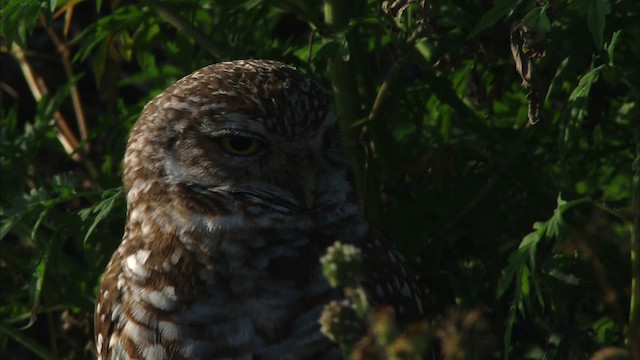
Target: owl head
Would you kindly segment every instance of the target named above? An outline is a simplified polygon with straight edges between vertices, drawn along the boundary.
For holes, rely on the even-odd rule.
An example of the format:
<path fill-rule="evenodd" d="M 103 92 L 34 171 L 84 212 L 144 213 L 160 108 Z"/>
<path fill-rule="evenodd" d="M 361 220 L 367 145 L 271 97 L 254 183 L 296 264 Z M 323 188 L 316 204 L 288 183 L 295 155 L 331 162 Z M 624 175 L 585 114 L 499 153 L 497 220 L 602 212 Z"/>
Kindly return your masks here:
<path fill-rule="evenodd" d="M 345 203 L 351 192 L 347 179 L 349 164 L 341 147 L 337 120 L 329 108 L 328 96 L 315 82 L 292 67 L 273 61 L 244 60 L 219 63 L 205 67 L 183 78 L 160 94 L 147 105 L 132 131 L 124 161 L 124 176 L 130 210 L 141 199 L 157 202 L 158 206 L 176 199 L 189 199 L 190 210 L 196 213 L 214 209 L 220 213 L 280 213 L 288 215 L 312 212 Z"/>

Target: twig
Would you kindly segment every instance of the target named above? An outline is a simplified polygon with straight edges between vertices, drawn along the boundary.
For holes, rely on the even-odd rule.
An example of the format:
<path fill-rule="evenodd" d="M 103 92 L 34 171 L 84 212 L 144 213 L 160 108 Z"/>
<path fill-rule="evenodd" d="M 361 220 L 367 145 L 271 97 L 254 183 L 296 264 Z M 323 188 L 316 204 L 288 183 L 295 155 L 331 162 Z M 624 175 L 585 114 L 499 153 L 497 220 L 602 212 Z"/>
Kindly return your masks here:
<path fill-rule="evenodd" d="M 42 15 L 39 20 L 42 25 L 46 30 L 49 36 L 55 45 L 61 57 L 62 62 L 67 80 L 70 81 L 74 78 L 73 69 L 69 57 L 69 50 L 67 45 L 62 41 L 60 39 L 52 28 L 47 25 Z M 75 83 L 72 83 L 70 89 L 70 95 L 72 102 L 76 119 L 80 133 L 80 137 L 82 141 L 86 141 L 88 138 L 87 124 L 82 105 L 77 87 Z M 86 154 L 90 149 L 88 143 L 85 143 L 81 150 Z"/>
<path fill-rule="evenodd" d="M 57 109 L 53 115 L 53 123 L 57 129 L 56 136 L 62 145 L 65 151 L 74 161 L 81 162 L 85 167 L 92 178 L 98 180 L 99 174 L 94 164 L 86 157 L 86 153 L 81 150 L 80 143 L 63 116 Z M 49 93 L 48 89 L 41 76 L 36 74 L 26 59 L 25 52 L 15 43 L 13 43 L 11 53 L 19 64 L 27 83 L 36 102 L 40 102 L 43 97 Z"/>
<path fill-rule="evenodd" d="M 68 2 L 60 7 L 59 10 L 54 13 L 53 17 L 54 19 L 58 18 L 61 14 L 65 13 L 65 19 L 63 33 L 66 37 L 68 35 L 73 15 L 74 9 L 78 2 L 78 0 L 69 0 Z"/>
<path fill-rule="evenodd" d="M 313 49 L 314 39 L 316 32 L 317 34 L 317 29 L 313 29 L 310 34 L 309 36 L 308 43 L 307 64 L 307 68 L 311 70 L 311 64 Z"/>
<path fill-rule="evenodd" d="M 48 94 L 48 90 L 41 77 L 36 75 L 28 62 L 22 49 L 15 43 L 13 43 L 11 53 L 18 62 L 20 66 L 26 81 L 36 102 L 40 102 L 43 96 Z M 80 152 L 76 152 L 79 146 L 79 142 L 69 127 L 66 121 L 60 112 L 56 111 L 53 116 L 53 121 L 57 129 L 57 137 L 63 146 L 67 154 L 71 156 L 73 160 L 80 161 L 82 157 Z"/>
<path fill-rule="evenodd" d="M 400 62 L 395 62 L 381 86 L 377 94 L 369 114 L 366 121 L 373 122 L 377 119 L 379 112 L 382 107 L 383 101 L 385 100 L 392 81 L 395 80 L 397 74 L 400 67 Z"/>

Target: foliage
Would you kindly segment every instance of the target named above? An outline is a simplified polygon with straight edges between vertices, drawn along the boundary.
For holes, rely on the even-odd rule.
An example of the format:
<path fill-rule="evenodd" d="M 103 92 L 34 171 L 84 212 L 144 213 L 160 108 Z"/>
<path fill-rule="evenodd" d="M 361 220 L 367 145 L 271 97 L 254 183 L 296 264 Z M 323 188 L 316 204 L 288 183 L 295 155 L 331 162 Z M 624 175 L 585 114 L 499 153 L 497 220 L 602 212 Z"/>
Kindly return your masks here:
<path fill-rule="evenodd" d="M 583 359 L 603 348 L 626 348 L 639 358 L 640 284 L 640 127 L 639 102 L 640 14 L 635 0 L 575 0 L 564 2 L 496 0 L 492 2 L 455 1 L 227 0 L 218 1 L 188 0 L 88 1 L 2 0 L 0 7 L 1 33 L 1 163 L 0 348 L 5 358 L 91 358 L 92 316 L 95 293 L 101 274 L 122 233 L 126 208 L 120 178 L 127 132 L 147 101 L 179 78 L 209 63 L 234 58 L 270 58 L 289 63 L 312 75 L 332 92 L 348 146 L 354 153 L 355 180 L 368 218 L 396 242 L 418 275 L 428 298 L 427 319 L 440 343 L 430 350 L 450 358 Z M 481 344 L 473 345 L 466 334 L 480 332 Z"/>

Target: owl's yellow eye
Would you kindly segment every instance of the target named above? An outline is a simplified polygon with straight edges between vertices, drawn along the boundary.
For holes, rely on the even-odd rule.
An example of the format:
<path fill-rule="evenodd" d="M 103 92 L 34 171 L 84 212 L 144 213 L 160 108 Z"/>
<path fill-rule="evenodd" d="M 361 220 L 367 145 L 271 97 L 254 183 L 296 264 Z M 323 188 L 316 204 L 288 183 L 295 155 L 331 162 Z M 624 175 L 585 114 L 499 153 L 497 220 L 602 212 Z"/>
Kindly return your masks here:
<path fill-rule="evenodd" d="M 219 139 L 222 149 L 232 154 L 246 156 L 251 155 L 255 153 L 261 148 L 262 144 L 259 140 L 250 137 L 240 136 L 226 136 Z"/>

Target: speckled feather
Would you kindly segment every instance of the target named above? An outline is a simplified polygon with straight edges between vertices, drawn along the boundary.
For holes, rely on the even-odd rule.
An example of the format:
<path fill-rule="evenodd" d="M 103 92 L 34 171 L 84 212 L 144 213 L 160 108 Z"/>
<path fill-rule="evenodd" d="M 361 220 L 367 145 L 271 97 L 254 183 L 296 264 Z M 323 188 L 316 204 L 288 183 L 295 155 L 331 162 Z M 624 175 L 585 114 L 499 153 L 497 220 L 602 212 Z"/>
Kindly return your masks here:
<path fill-rule="evenodd" d="M 390 243 L 368 225 L 361 214 L 347 177 L 349 165 L 339 145 L 336 117 L 330 112 L 328 97 L 316 83 L 293 68 L 274 61 L 247 60 L 213 64 L 186 76 L 150 102 L 133 128 L 124 161 L 124 182 L 127 193 L 128 217 L 123 240 L 106 269 L 97 298 L 95 314 L 96 345 L 99 359 L 339 359 L 339 349 L 319 332 L 318 318 L 323 305 L 342 296 L 341 291 L 331 288 L 321 274 L 319 259 L 335 240 L 359 245 L 364 251 L 365 285 L 373 303 L 393 305 L 400 318 L 415 319 L 422 313 L 420 293 L 399 254 Z M 220 146 L 219 139 L 226 136 L 242 136 L 258 140 L 263 146 L 252 156 L 231 155 Z M 307 197 L 311 188 L 312 206 Z"/>

